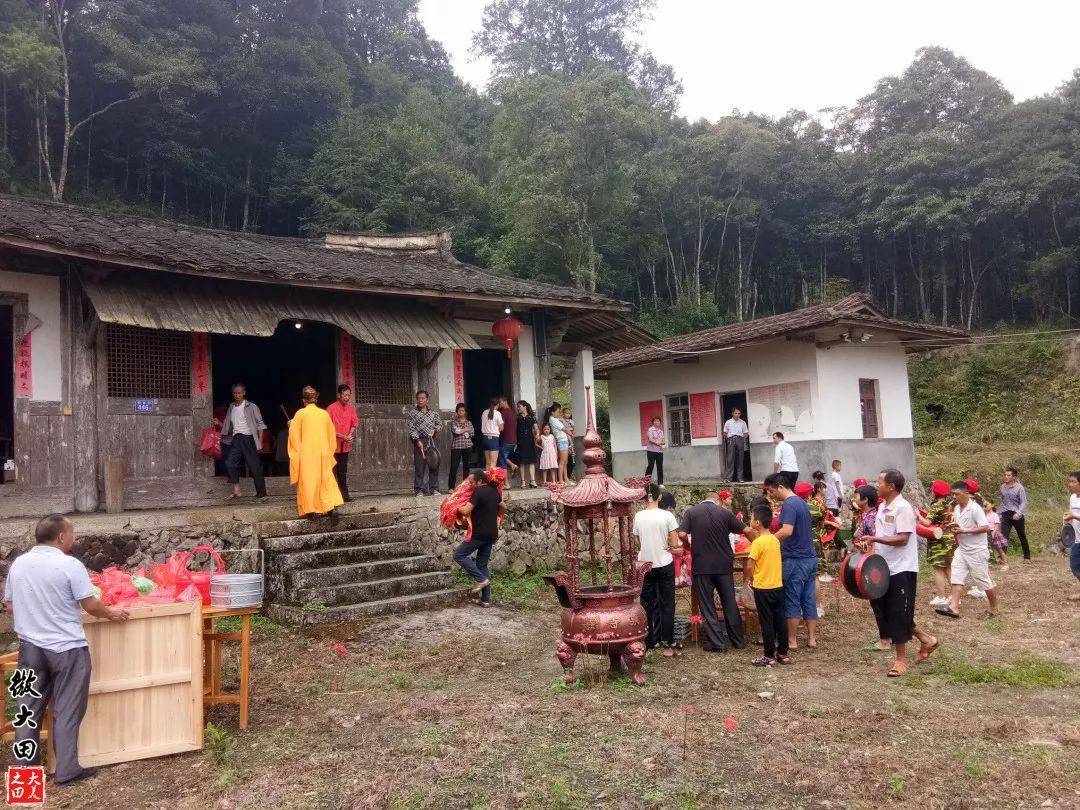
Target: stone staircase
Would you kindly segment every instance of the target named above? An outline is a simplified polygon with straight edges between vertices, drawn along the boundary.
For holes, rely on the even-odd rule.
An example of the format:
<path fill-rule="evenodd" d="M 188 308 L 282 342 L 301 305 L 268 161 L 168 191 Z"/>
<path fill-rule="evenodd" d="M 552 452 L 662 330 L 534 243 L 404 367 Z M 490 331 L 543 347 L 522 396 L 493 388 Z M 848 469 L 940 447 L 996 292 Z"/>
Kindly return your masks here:
<path fill-rule="evenodd" d="M 399 613 L 457 603 L 462 599 L 462 590 L 453 588 L 451 573 L 432 556 L 420 553 L 407 538 L 408 527 L 396 523 L 396 515 L 388 511 L 357 514 L 344 514 L 320 520 L 295 519 L 256 524 L 256 530 L 266 554 L 268 602 L 267 615 L 274 620 L 302 624 L 346 622 L 389 613 Z"/>

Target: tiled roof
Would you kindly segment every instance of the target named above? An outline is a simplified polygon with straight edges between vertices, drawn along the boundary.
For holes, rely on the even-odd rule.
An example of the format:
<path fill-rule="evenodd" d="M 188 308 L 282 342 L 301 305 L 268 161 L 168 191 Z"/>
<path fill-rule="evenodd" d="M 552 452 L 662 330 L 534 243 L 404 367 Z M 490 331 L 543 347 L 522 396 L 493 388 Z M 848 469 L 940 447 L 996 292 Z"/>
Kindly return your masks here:
<path fill-rule="evenodd" d="M 455 260 L 447 251 L 430 249 L 366 248 L 346 250 L 327 248 L 323 240 L 268 236 L 195 227 L 168 221 L 113 214 L 64 204 L 0 195 L 0 244 L 30 245 L 116 264 L 211 276 L 314 286 L 346 287 L 369 292 L 410 292 L 420 295 L 487 298 L 500 301 L 597 308 L 620 312 L 629 310 L 630 305 L 573 288 L 500 276 Z"/>
<path fill-rule="evenodd" d="M 605 354 L 596 359 L 594 367 L 596 372 L 602 372 L 716 350 L 761 342 L 827 326 L 834 323 L 852 323 L 910 334 L 912 339 L 929 342 L 940 337 L 943 343 L 953 343 L 968 338 L 968 333 L 961 329 L 904 321 L 886 317 L 873 306 L 868 296 L 857 292 L 837 301 L 823 303 L 781 314 L 749 321 L 739 322 Z"/>

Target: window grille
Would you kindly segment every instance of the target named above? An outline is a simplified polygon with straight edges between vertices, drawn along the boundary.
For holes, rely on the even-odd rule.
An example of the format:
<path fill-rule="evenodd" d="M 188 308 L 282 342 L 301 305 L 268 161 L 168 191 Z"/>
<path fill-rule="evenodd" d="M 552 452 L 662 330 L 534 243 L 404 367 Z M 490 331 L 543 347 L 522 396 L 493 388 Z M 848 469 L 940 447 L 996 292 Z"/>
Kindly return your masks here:
<path fill-rule="evenodd" d="M 137 399 L 189 399 L 192 394 L 192 339 L 191 334 L 123 325 L 110 325 L 107 332 L 107 391 L 109 397 Z"/>
<path fill-rule="evenodd" d="M 668 428 L 667 437 L 670 446 L 690 445 L 691 439 L 689 399 L 688 394 L 668 395 L 667 400 Z"/>
<path fill-rule="evenodd" d="M 414 371 L 416 356 L 416 348 L 365 344 L 355 340 L 354 348 L 355 402 L 367 404 L 406 405 L 414 402 L 415 394 Z"/>
<path fill-rule="evenodd" d="M 878 381 L 873 379 L 859 379 L 859 389 L 863 434 L 864 438 L 880 438 L 880 418 L 878 390 Z"/>

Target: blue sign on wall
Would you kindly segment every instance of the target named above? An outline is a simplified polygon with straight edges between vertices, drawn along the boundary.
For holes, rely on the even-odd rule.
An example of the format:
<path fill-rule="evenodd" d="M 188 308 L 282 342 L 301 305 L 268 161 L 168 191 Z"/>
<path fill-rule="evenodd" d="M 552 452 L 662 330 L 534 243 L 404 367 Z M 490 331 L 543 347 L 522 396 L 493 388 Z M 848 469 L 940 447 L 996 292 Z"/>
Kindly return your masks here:
<path fill-rule="evenodd" d="M 156 413 L 158 400 L 154 399 L 136 399 L 134 402 L 134 413 Z"/>

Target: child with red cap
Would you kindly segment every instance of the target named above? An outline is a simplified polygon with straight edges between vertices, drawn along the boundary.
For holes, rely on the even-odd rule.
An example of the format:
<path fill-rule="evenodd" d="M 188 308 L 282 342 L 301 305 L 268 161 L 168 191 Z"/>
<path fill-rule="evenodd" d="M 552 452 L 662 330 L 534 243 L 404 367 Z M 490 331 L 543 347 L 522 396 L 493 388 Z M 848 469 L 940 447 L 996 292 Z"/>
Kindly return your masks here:
<path fill-rule="evenodd" d="M 932 567 L 935 596 L 930 601 L 930 606 L 937 608 L 947 606 L 950 592 L 950 569 L 955 546 L 954 536 L 950 526 L 952 522 L 954 504 L 950 496 L 951 488 L 948 482 L 939 479 L 932 482 L 931 489 L 934 499 L 925 517 L 919 516 L 919 524 L 942 529 L 941 539 L 927 538 L 927 563 Z"/>

